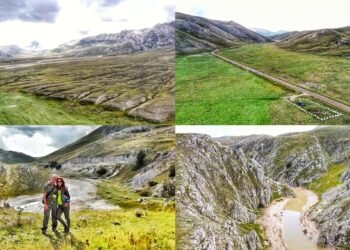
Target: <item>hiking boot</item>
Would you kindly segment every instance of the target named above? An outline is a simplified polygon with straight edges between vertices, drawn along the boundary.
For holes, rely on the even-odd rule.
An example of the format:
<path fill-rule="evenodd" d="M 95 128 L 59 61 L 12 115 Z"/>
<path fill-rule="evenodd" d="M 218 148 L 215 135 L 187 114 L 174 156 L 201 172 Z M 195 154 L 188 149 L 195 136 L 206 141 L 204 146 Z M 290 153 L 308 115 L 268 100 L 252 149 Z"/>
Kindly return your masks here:
<path fill-rule="evenodd" d="M 67 235 L 69 232 L 69 227 L 65 227 L 64 230 L 64 231 Z"/>
<path fill-rule="evenodd" d="M 58 233 L 57 228 L 52 228 L 52 230 L 54 233 Z"/>
<path fill-rule="evenodd" d="M 43 235 L 46 235 L 46 228 L 41 228 L 41 231 Z"/>

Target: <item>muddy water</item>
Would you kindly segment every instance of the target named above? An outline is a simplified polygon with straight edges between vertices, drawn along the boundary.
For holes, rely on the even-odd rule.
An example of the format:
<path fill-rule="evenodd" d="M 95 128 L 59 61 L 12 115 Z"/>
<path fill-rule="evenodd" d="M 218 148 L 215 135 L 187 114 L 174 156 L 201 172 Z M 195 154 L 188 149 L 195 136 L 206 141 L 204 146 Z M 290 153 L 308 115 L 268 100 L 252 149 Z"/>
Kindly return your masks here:
<path fill-rule="evenodd" d="M 96 192 L 96 180 L 86 179 L 73 179 L 65 178 L 66 184 L 69 190 L 71 197 L 71 210 L 91 209 L 98 210 L 106 210 L 117 209 L 120 207 L 109 204 L 104 200 L 97 197 Z M 11 207 L 18 208 L 23 208 L 25 212 L 42 213 L 43 209 L 42 198 L 42 194 L 38 194 L 34 195 L 24 195 L 8 199 L 7 201 Z"/>
<path fill-rule="evenodd" d="M 316 239 L 312 239 L 305 234 L 300 220 L 302 211 L 304 207 L 307 203 L 310 198 L 310 192 L 303 190 L 304 189 L 295 188 L 294 190 L 297 195 L 297 197 L 289 200 L 284 207 L 282 220 L 283 232 L 284 239 L 288 249 L 293 250 L 301 250 L 299 249 L 308 250 L 319 250 L 324 249 L 317 246 Z"/>

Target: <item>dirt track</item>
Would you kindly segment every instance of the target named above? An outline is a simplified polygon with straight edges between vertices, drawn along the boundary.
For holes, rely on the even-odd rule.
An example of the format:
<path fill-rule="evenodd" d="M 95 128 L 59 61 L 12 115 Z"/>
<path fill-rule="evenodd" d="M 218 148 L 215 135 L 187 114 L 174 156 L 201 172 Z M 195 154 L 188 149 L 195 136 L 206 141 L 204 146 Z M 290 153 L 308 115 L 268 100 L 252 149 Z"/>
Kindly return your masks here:
<path fill-rule="evenodd" d="M 294 84 L 285 81 L 255 69 L 235 61 L 222 56 L 221 56 L 215 53 L 218 51 L 214 51 L 210 54 L 224 61 L 236 66 L 240 68 L 248 71 L 258 76 L 259 76 L 276 83 L 291 90 L 303 93 L 313 97 L 327 104 L 345 112 L 349 114 L 350 114 L 350 107 L 344 104 L 332 99 L 303 88 Z"/>
<path fill-rule="evenodd" d="M 118 209 L 118 207 L 107 203 L 103 200 L 98 198 L 96 194 L 96 183 L 97 181 L 89 179 L 72 179 L 66 178 L 65 180 L 71 196 L 71 210 L 91 209 L 98 210 L 103 210 Z M 23 208 L 25 212 L 29 212 L 42 213 L 43 209 L 42 198 L 42 194 L 38 194 L 34 195 L 24 195 L 8 199 L 7 201 L 11 207 L 18 208 L 18 207 Z"/>

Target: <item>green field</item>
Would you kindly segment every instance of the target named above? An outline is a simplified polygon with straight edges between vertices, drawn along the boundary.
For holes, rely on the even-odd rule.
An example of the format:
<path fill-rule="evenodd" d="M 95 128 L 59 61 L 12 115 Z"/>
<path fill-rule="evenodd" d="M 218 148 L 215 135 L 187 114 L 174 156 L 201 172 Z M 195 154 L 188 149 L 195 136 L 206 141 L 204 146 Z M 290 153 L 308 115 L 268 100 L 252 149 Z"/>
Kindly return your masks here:
<path fill-rule="evenodd" d="M 142 123 L 147 124 L 147 122 L 138 120 L 127 116 L 122 112 L 116 111 L 110 111 L 98 106 L 89 104 L 85 105 L 68 101 L 58 101 L 40 97 L 36 97 L 29 94 L 15 93 L 0 93 L 0 124 L 7 125 L 63 125 L 112 124 L 138 124 Z"/>
<path fill-rule="evenodd" d="M 346 169 L 346 167 L 342 164 L 336 164 L 329 166 L 329 167 L 327 171 L 324 175 L 317 179 L 307 184 L 307 188 L 310 189 L 319 195 L 321 195 L 327 191 L 328 190 L 332 188 L 342 184 L 340 180 L 340 178 L 343 173 Z"/>
<path fill-rule="evenodd" d="M 350 104 L 350 90 L 349 86 L 350 82 L 350 59 L 327 56 L 322 56 L 307 54 L 292 52 L 281 49 L 272 44 L 260 44 L 258 45 L 249 45 L 238 48 L 223 51 L 218 54 L 245 64 L 259 70 L 311 90 L 337 100 L 346 104 Z"/>
<path fill-rule="evenodd" d="M 178 56 L 176 60 L 176 111 L 176 124 L 268 124 L 342 124 L 350 122 L 344 117 L 336 118 L 321 122 L 313 117 L 299 110 L 284 99 L 286 97 L 295 94 L 271 83 L 250 73 L 233 66 L 214 57 L 206 53 L 187 56 Z"/>
<path fill-rule="evenodd" d="M 1 96 L 1 101 L 5 98 L 12 99 L 12 94 L 23 93 L 31 93 L 30 99 L 35 109 L 26 108 L 27 115 L 23 116 L 24 112 L 19 108 L 14 110 L 15 104 L 10 100 L 4 100 L 8 103 L 0 103 L 0 111 L 3 115 L 0 119 L 0 124 L 9 124 L 14 125 L 23 124 L 115 124 L 132 125 L 135 116 L 139 123 L 174 123 L 174 54 L 172 49 L 158 49 L 150 51 L 128 55 L 75 58 L 19 58 L 0 60 L 0 93 L 8 93 Z M 48 102 L 43 102 L 41 97 L 52 100 Z"/>

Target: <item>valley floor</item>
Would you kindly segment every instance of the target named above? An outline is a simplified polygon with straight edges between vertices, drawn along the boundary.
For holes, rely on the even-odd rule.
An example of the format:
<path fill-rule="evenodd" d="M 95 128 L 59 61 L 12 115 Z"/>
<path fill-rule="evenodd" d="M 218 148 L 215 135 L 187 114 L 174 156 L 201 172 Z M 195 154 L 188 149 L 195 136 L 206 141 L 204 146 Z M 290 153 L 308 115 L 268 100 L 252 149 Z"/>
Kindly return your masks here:
<path fill-rule="evenodd" d="M 8 199 L 9 205 L 24 207 L 24 212 L 20 213 L 12 208 L 0 208 L 0 249 L 24 249 L 28 250 L 45 249 L 99 249 L 103 250 L 116 249 L 175 249 L 175 208 L 174 203 L 166 202 L 161 199 L 148 198 L 146 203 L 139 202 L 140 196 L 120 186 L 116 191 L 113 183 L 86 179 L 67 179 L 70 187 L 72 197 L 71 218 L 72 224 L 70 234 L 64 236 L 63 227 L 59 224 L 60 233 L 54 234 L 49 228 L 47 237 L 41 234 L 42 214 L 40 214 L 42 207 L 40 200 L 41 195 L 29 195 Z M 110 195 L 112 190 L 120 195 Z M 97 190 L 95 185 L 98 181 Z"/>
<path fill-rule="evenodd" d="M 301 111 L 291 100 L 301 98 L 299 93 L 295 93 L 275 85 L 268 81 L 214 57 L 207 53 L 185 56 L 178 56 L 176 60 L 176 93 L 177 97 L 176 108 L 177 112 L 176 123 L 181 124 L 261 124 L 346 124 L 350 123 L 350 117 L 344 115 L 325 120 L 318 119 L 306 112 Z M 329 107 L 323 104 L 318 104 L 317 101 L 309 97 L 303 97 L 304 99 L 309 100 L 316 105 L 321 105 L 320 112 L 327 111 Z"/>
<path fill-rule="evenodd" d="M 318 202 L 318 196 L 311 191 L 303 188 L 294 188 L 294 192 L 298 195 L 294 198 L 285 198 L 274 201 L 265 209 L 263 209 L 263 215 L 259 218 L 258 223 L 262 225 L 264 229 L 266 239 L 268 242 L 268 249 L 282 250 L 283 249 L 287 250 L 300 249 L 300 247 L 304 247 L 304 249 L 321 249 L 316 244 L 319 233 L 315 224 L 315 223 L 308 219 L 306 215 L 310 208 Z M 289 211 L 297 211 L 294 213 L 300 214 L 300 218 L 298 218 L 296 224 L 300 224 L 296 228 L 292 228 L 293 226 L 289 224 L 287 216 Z M 307 235 L 303 235 L 305 231 Z"/>

